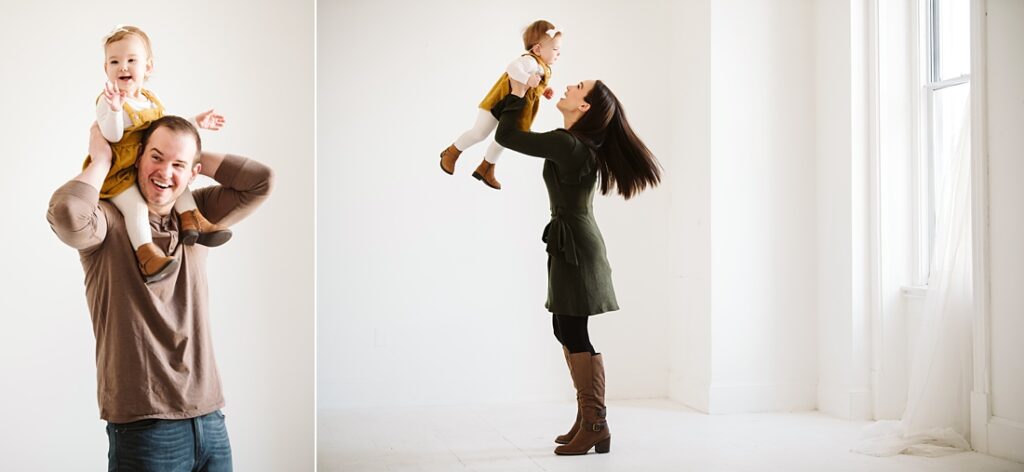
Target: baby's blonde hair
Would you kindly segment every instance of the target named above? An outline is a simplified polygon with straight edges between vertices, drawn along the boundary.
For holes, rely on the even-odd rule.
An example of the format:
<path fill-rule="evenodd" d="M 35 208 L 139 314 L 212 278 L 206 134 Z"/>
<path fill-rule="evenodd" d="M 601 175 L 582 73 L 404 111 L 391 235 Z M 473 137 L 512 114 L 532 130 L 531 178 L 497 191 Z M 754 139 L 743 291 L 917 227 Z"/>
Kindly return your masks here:
<path fill-rule="evenodd" d="M 523 41 L 525 49 L 529 51 L 537 44 L 538 44 L 546 38 L 552 38 L 560 36 L 561 32 L 557 30 L 553 24 L 545 20 L 537 20 L 527 26 L 523 33 Z M 550 30 L 555 30 L 554 36 L 550 36 L 546 33 Z"/>
<path fill-rule="evenodd" d="M 145 47 L 147 55 L 147 60 L 153 60 L 153 55 L 149 37 L 140 28 L 129 25 L 118 25 L 109 33 L 104 38 L 104 50 L 110 44 L 121 40 L 130 35 L 135 35 L 141 39 Z"/>

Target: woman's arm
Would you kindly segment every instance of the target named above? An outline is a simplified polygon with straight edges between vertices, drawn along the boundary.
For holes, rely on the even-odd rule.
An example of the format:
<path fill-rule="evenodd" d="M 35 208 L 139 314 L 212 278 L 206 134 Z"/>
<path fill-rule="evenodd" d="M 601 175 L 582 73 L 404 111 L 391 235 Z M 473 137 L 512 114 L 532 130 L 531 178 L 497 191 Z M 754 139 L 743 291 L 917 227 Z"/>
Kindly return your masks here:
<path fill-rule="evenodd" d="M 523 131 L 518 128 L 518 119 L 522 112 L 526 102 L 523 97 L 529 85 L 511 79 L 512 93 L 497 105 L 503 107 L 494 139 L 503 147 L 528 155 L 558 161 L 571 156 L 574 145 L 574 139 L 570 134 L 557 130 L 544 133 L 535 133 L 528 131 Z"/>

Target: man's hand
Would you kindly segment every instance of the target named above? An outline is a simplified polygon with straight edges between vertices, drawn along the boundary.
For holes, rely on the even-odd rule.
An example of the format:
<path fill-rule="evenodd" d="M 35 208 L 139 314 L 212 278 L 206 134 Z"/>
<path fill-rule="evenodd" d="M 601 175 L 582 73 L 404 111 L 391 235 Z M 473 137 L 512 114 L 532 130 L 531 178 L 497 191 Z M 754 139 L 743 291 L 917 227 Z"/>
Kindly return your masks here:
<path fill-rule="evenodd" d="M 117 112 L 122 110 L 126 93 L 126 92 L 120 90 L 116 84 L 108 80 L 105 85 L 103 93 L 104 98 L 112 112 Z"/>
<path fill-rule="evenodd" d="M 553 98 L 554 92 L 552 88 L 548 87 L 548 89 L 547 87 L 543 93 L 544 97 L 549 100 Z"/>
<path fill-rule="evenodd" d="M 89 155 L 93 163 L 108 169 L 112 164 L 113 154 L 112 149 L 109 143 L 102 134 L 97 123 L 94 122 L 90 129 L 89 150 Z"/>
<path fill-rule="evenodd" d="M 225 122 L 225 118 L 222 115 L 215 113 L 214 109 L 210 109 L 195 116 L 195 121 L 200 128 L 216 131 L 222 128 Z"/>
<path fill-rule="evenodd" d="M 107 175 L 112 165 L 113 156 L 113 152 L 110 145 L 103 135 L 98 125 L 94 122 L 90 129 L 89 150 L 90 162 L 74 180 L 80 181 L 90 185 L 100 191 Z"/>

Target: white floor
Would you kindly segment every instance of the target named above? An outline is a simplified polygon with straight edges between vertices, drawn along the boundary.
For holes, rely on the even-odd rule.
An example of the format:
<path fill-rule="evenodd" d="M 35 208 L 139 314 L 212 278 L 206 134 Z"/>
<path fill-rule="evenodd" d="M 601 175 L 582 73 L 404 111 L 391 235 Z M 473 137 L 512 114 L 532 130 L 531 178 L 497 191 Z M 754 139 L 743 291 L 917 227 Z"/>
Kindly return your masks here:
<path fill-rule="evenodd" d="M 609 402 L 609 422 L 613 437 L 610 454 L 564 457 L 553 455 L 553 437 L 566 431 L 575 415 L 573 403 L 493 407 L 437 407 L 358 409 L 318 412 L 318 470 L 354 472 L 398 471 L 522 471 L 597 471 L 636 472 L 673 471 L 945 471 L 953 472 L 1024 471 L 1024 465 L 972 452 L 937 458 L 906 456 L 878 458 L 848 452 L 865 423 L 846 421 L 815 412 L 782 414 L 705 415 L 666 400 Z"/>

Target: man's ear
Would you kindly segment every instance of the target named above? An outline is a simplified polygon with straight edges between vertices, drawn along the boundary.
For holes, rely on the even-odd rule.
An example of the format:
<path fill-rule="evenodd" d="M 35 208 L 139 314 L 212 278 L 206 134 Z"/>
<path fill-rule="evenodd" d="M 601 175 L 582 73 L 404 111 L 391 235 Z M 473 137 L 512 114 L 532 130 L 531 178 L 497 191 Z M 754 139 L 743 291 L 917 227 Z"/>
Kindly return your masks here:
<path fill-rule="evenodd" d="M 192 170 L 191 176 L 188 183 L 192 183 L 195 179 L 200 173 L 202 168 L 201 163 L 197 162 L 194 166 Z"/>

